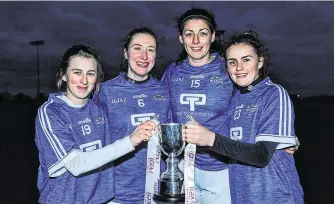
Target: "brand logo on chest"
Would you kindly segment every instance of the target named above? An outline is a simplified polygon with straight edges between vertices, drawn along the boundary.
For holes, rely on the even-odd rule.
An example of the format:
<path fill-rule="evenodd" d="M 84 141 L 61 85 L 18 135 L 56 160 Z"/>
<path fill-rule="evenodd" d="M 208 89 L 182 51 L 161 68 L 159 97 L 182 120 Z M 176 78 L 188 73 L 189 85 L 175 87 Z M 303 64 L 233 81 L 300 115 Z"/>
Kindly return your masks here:
<path fill-rule="evenodd" d="M 190 75 L 190 79 L 204 79 L 204 75 L 202 74 L 198 74 L 200 75 Z"/>
<path fill-rule="evenodd" d="M 78 125 L 89 123 L 91 123 L 91 120 L 88 118 L 86 118 L 86 119 L 78 121 Z"/>
<path fill-rule="evenodd" d="M 135 99 L 139 98 L 137 99 L 146 98 L 147 98 L 147 95 L 143 94 L 139 94 L 141 95 L 133 95 L 133 98 Z"/>

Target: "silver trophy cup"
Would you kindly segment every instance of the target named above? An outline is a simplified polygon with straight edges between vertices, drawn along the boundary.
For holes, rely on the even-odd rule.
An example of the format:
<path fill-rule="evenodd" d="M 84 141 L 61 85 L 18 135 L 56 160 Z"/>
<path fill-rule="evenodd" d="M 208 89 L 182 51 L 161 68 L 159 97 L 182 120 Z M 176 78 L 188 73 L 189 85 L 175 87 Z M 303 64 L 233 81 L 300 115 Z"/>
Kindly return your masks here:
<path fill-rule="evenodd" d="M 158 126 L 159 132 L 159 144 L 162 152 L 168 157 L 166 161 L 167 165 L 166 171 L 162 173 L 160 182 L 160 189 L 159 194 L 155 194 L 153 198 L 156 202 L 161 203 L 184 203 L 184 194 L 182 191 L 183 183 L 184 179 L 182 171 L 180 171 L 178 167 L 179 161 L 177 157 L 181 154 L 185 147 L 185 142 L 182 141 L 182 132 L 183 124 L 175 123 L 166 123 Z"/>

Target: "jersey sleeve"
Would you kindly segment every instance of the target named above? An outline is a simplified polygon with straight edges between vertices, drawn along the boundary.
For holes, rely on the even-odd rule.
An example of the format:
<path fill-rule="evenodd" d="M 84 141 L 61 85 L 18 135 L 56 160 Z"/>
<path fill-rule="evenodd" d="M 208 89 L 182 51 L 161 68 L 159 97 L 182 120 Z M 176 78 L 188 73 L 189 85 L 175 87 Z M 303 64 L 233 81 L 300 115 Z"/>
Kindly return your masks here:
<path fill-rule="evenodd" d="M 278 85 L 272 85 L 274 86 L 271 92 L 267 92 L 265 97 L 263 97 L 263 103 L 261 117 L 259 121 L 259 125 L 256 140 L 256 142 L 261 141 L 266 141 L 278 143 L 276 150 L 286 148 L 292 146 L 296 144 L 294 129 L 294 112 L 292 103 L 288 94 L 285 89 Z"/>
<path fill-rule="evenodd" d="M 61 110 L 56 110 L 48 107 L 48 102 L 39 108 L 36 119 L 36 143 L 40 153 L 44 159 L 46 165 L 48 169 L 48 173 L 50 177 L 58 177 L 68 170 L 66 170 L 65 165 L 77 155 L 82 151 L 80 149 L 74 140 L 69 127 L 62 121 L 58 112 Z"/>

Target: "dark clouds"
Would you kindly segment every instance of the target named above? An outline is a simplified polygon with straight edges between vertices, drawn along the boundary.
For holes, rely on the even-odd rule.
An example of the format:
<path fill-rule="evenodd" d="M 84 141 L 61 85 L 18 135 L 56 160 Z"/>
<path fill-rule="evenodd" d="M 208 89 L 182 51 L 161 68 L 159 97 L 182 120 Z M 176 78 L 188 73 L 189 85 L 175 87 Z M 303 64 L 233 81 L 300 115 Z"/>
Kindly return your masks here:
<path fill-rule="evenodd" d="M 52 87 L 57 61 L 63 50 L 74 43 L 83 42 L 91 43 L 99 48 L 107 72 L 113 73 L 117 72 L 122 53 L 122 40 L 131 29 L 142 26 L 150 26 L 160 37 L 164 37 L 164 43 L 159 51 L 164 58 L 160 60 L 159 64 L 167 63 L 174 60 L 181 48 L 177 38 L 177 32 L 175 18 L 193 5 L 209 9 L 215 14 L 219 29 L 226 29 L 225 39 L 235 32 L 239 32 L 252 27 L 259 32 L 266 43 L 272 55 L 272 66 L 269 71 L 277 81 L 285 86 L 290 93 L 298 93 L 306 96 L 324 94 L 334 94 L 333 84 L 334 78 L 334 72 L 332 68 L 334 53 L 332 48 L 334 44 L 333 35 L 334 23 L 334 2 L 200 2 L 82 2 L 0 2 L 0 16 L 1 20 L 0 33 L 0 91 L 5 82 L 10 82 L 9 91 L 16 92 L 29 90 L 34 94 L 35 84 L 36 48 L 29 45 L 29 41 L 39 39 L 45 40 L 45 44 L 40 50 L 42 83 L 43 87 Z M 161 71 L 167 67 L 159 67 Z"/>

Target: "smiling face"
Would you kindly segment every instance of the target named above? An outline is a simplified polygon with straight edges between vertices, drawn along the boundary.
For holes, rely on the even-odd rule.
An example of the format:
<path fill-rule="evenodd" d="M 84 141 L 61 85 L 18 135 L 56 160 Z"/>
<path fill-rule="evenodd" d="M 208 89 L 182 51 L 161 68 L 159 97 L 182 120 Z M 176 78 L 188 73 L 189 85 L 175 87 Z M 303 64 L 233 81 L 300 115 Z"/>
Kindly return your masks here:
<path fill-rule="evenodd" d="M 97 79 L 97 65 L 96 61 L 92 58 L 81 57 L 79 56 L 75 56 L 70 59 L 69 65 L 67 69 L 65 74 L 63 75 L 62 80 L 67 82 L 66 96 L 75 104 L 85 104 L 87 101 L 90 94 L 93 90 L 95 86 Z"/>
<path fill-rule="evenodd" d="M 215 39 L 215 33 L 210 31 L 209 25 L 205 20 L 199 19 L 191 19 L 186 22 L 183 29 L 182 33 L 179 33 L 179 41 L 183 44 L 188 56 L 190 64 L 194 66 L 201 66 L 210 62 L 209 54 L 211 44 Z"/>
<path fill-rule="evenodd" d="M 137 81 L 142 81 L 147 79 L 149 73 L 153 67 L 155 63 L 156 55 L 156 42 L 153 36 L 143 33 L 139 33 L 134 35 L 127 49 L 128 50 L 124 49 L 124 55 L 128 62 L 128 71 L 127 73 L 128 77 Z"/>
<path fill-rule="evenodd" d="M 238 86 L 242 87 L 246 87 L 249 85 L 259 77 L 259 70 L 263 67 L 264 59 L 263 57 L 259 57 L 251 45 L 243 43 L 237 44 L 232 45 L 228 48 L 226 52 L 226 56 L 228 71 L 232 79 Z"/>

